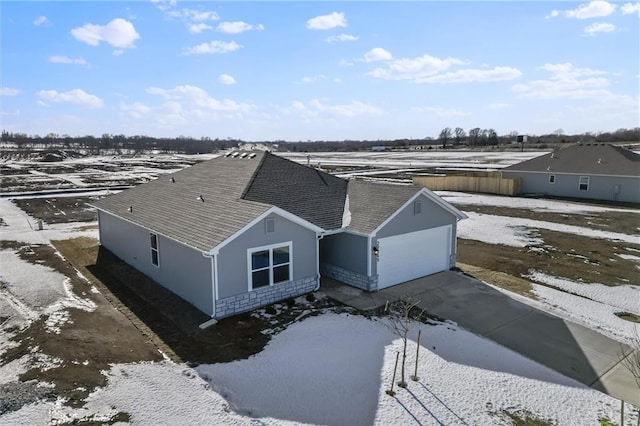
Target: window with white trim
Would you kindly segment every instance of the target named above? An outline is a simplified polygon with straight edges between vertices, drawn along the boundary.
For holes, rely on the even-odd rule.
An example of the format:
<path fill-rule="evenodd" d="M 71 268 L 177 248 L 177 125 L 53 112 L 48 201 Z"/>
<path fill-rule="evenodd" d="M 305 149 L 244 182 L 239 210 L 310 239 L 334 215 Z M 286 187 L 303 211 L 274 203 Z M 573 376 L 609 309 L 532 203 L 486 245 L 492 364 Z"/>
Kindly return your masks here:
<path fill-rule="evenodd" d="M 288 242 L 248 250 L 249 290 L 254 290 L 260 288 L 274 285 L 283 282 L 291 281 L 292 277 L 292 243 Z"/>
<path fill-rule="evenodd" d="M 579 179 L 579 190 L 582 191 L 588 191 L 589 185 L 589 176 L 580 176 Z"/>
<path fill-rule="evenodd" d="M 554 175 L 549 175 L 549 183 L 551 184 L 555 184 L 556 178 L 556 176 Z"/>
<path fill-rule="evenodd" d="M 157 234 L 153 233 L 150 233 L 150 239 L 151 259 L 151 263 L 155 266 L 159 267 L 159 249 L 158 238 Z"/>

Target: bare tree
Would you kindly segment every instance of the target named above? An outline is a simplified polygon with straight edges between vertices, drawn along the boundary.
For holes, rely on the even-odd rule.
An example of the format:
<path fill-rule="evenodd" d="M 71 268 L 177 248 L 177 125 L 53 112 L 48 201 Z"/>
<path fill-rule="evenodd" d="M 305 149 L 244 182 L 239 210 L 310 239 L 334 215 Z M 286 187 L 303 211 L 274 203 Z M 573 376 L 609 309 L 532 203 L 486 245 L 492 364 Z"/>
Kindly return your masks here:
<path fill-rule="evenodd" d="M 414 299 L 407 295 L 392 303 L 387 302 L 385 308 L 388 318 L 387 326 L 391 331 L 402 339 L 403 343 L 403 347 L 401 369 L 401 378 L 397 385 L 404 388 L 408 386 L 405 380 L 405 368 L 407 348 L 407 342 L 408 334 L 412 327 L 415 321 L 419 321 L 424 313 L 424 309 L 420 310 L 414 309 L 421 301 Z"/>
<path fill-rule="evenodd" d="M 478 145 L 481 135 L 482 131 L 480 128 L 476 127 L 477 128 L 470 129 L 469 132 L 469 137 L 471 142 L 473 146 Z"/>
<path fill-rule="evenodd" d="M 442 143 L 442 149 L 446 148 L 447 143 L 451 137 L 452 133 L 451 128 L 449 127 L 445 127 L 440 133 L 439 138 Z"/>
<path fill-rule="evenodd" d="M 455 136 L 455 140 L 454 144 L 457 145 L 459 145 L 463 141 L 466 136 L 466 133 L 463 128 L 459 127 L 457 127 L 454 131 Z"/>

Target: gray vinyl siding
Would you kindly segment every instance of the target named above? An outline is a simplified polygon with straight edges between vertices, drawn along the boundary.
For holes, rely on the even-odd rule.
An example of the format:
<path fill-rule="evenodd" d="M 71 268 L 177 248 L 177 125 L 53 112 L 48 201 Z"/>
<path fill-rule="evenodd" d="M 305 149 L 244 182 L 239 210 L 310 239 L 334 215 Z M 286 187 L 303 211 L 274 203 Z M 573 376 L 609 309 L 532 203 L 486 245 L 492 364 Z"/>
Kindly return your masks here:
<path fill-rule="evenodd" d="M 342 233 L 325 236 L 320 242 L 320 263 L 337 266 L 363 275 L 368 275 L 367 269 L 368 241 L 367 237 L 342 232 Z"/>
<path fill-rule="evenodd" d="M 317 238 L 315 232 L 275 214 L 271 214 L 265 219 L 275 219 L 275 232 L 267 233 L 265 229 L 265 220 L 261 220 L 221 249 L 218 255 L 218 299 L 226 298 L 248 292 L 249 283 L 248 278 L 247 251 L 248 249 L 280 243 L 292 242 L 293 281 L 317 275 Z"/>
<path fill-rule="evenodd" d="M 451 256 L 451 266 L 455 266 L 456 241 L 457 225 L 457 217 L 432 201 L 423 195 L 421 195 L 414 201 L 410 203 L 403 209 L 390 221 L 379 230 L 372 242 L 374 246 L 377 244 L 378 239 L 406 233 L 429 229 L 448 225 L 452 225 L 451 242 L 452 253 Z M 415 201 L 421 201 L 421 213 L 414 215 L 414 205 Z M 373 257 L 372 266 L 372 274 L 377 275 L 377 264 L 375 257 Z"/>
<path fill-rule="evenodd" d="M 205 313 L 212 316 L 213 310 L 211 264 L 211 260 L 203 256 L 201 252 L 158 234 L 159 266 L 154 266 L 151 261 L 150 231 L 129 222 L 116 217 L 103 211 L 98 211 L 100 240 L 102 246 L 127 263 L 140 271 L 164 287 L 186 300 Z"/>
<path fill-rule="evenodd" d="M 550 172 L 531 172 L 503 171 L 503 177 L 521 177 L 521 194 L 542 194 L 551 196 L 627 202 L 640 203 L 640 177 L 625 177 L 603 176 L 584 174 L 567 174 Z M 589 186 L 588 191 L 579 191 L 579 176 L 589 176 Z M 555 183 L 549 183 L 549 175 L 555 175 Z M 620 186 L 619 191 L 616 195 L 616 185 Z"/>

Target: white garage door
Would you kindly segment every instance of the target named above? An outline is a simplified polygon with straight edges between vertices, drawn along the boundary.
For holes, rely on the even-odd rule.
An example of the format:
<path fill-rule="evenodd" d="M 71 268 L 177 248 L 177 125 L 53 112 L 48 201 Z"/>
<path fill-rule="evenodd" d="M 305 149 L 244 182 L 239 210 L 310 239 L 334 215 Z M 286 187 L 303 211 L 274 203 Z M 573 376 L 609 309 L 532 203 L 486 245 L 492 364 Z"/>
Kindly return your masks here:
<path fill-rule="evenodd" d="M 377 264 L 378 276 L 378 289 L 381 289 L 448 269 L 452 227 L 451 225 L 378 239 L 379 251 L 379 259 Z"/>

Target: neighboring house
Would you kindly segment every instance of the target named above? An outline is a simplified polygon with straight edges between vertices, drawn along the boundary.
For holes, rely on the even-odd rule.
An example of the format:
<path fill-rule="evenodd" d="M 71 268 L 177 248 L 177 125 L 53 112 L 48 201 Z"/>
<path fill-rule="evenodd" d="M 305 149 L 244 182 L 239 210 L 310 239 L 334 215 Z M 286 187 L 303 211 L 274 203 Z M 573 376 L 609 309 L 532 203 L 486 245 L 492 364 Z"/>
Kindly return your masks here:
<path fill-rule="evenodd" d="M 221 318 L 318 289 L 321 274 L 370 291 L 376 290 L 454 267 L 456 257 L 456 223 L 466 216 L 426 188 L 348 181 L 266 152 L 234 152 L 196 165 L 108 197 L 93 204 L 98 210 L 100 240 L 103 247 L 212 317 Z"/>
<path fill-rule="evenodd" d="M 520 192 L 526 194 L 538 194 L 551 196 L 636 203 L 640 203 L 640 155 L 624 148 L 608 144 L 594 143 L 587 143 L 572 146 L 513 165 L 502 170 L 502 176 L 506 178 L 520 178 Z"/>

